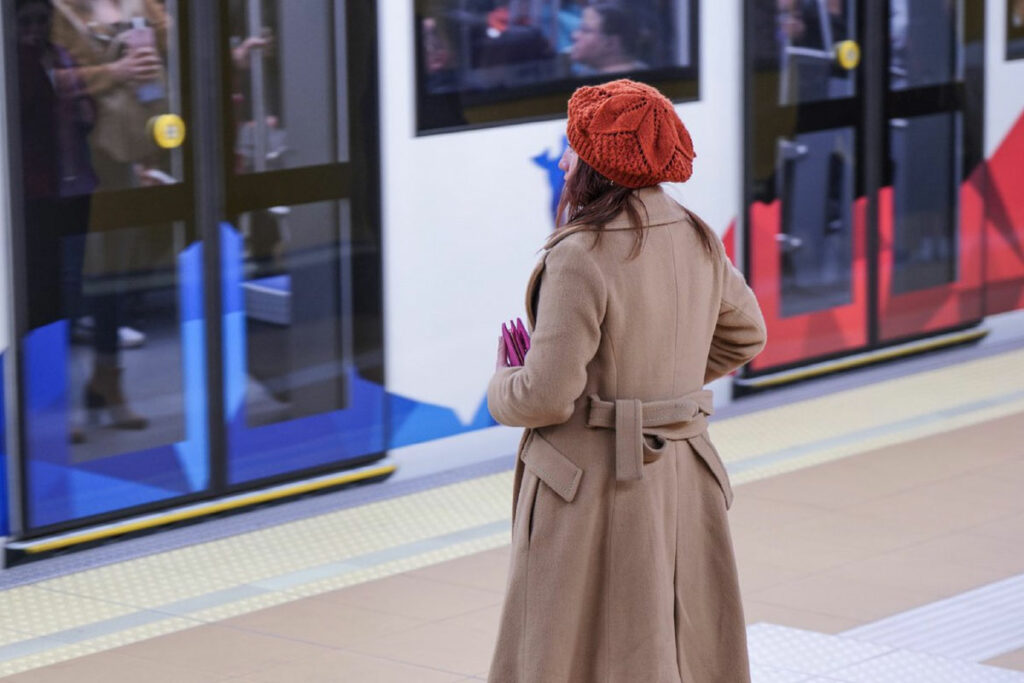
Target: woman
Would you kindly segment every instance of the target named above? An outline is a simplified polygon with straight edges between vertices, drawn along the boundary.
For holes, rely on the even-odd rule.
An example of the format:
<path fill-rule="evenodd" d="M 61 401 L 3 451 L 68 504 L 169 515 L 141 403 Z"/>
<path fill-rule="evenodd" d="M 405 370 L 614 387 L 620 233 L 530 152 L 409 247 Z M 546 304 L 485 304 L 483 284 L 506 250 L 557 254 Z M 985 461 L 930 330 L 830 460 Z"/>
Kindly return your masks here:
<path fill-rule="evenodd" d="M 96 118 L 89 140 L 92 165 L 99 180 L 95 190 L 123 190 L 147 184 L 147 169 L 161 158 L 146 126 L 150 115 L 167 112 L 164 59 L 170 22 L 165 9 L 157 0 L 53 0 L 51 40 L 69 54 L 76 64 L 75 74 L 96 107 Z M 84 281 L 83 298 L 94 322 L 92 341 L 94 351 L 91 374 L 83 389 L 85 406 L 96 419 L 105 414 L 111 426 L 129 431 L 147 429 L 149 420 L 132 409 L 125 394 L 119 347 L 124 319 L 123 292 L 119 290 L 121 276 L 139 266 L 140 246 L 127 231 L 82 236 L 75 246 L 79 279 Z M 85 437 L 83 430 L 75 428 L 71 440 L 81 442 Z"/>
<path fill-rule="evenodd" d="M 569 221 L 552 235 L 527 287 L 527 314 L 533 334 L 524 367 L 506 367 L 504 345 L 499 341 L 498 366 L 488 388 L 489 409 L 499 423 L 526 427 L 516 464 L 510 579 L 489 680 L 495 683 L 749 682 L 744 621 L 726 513 L 732 495 L 726 472 L 706 433 L 713 397 L 701 387 L 753 358 L 765 344 L 765 327 L 756 299 L 706 223 L 667 197 L 657 184 L 689 179 L 694 155 L 689 135 L 668 100 L 652 87 L 623 79 L 599 86 L 579 88 L 569 101 L 568 150 L 561 164 L 567 176 L 561 207 Z"/>

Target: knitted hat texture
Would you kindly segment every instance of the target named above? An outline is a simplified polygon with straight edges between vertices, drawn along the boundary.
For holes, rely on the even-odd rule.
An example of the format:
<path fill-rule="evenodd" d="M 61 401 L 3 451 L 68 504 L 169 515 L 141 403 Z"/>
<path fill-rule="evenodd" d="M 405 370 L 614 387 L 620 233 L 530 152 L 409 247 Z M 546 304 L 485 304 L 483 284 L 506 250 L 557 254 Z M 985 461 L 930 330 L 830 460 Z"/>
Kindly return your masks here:
<path fill-rule="evenodd" d="M 625 78 L 596 86 L 578 88 L 569 100 L 567 134 L 570 144 L 580 158 L 604 176 L 621 185 L 632 188 L 646 187 L 668 181 L 685 182 L 692 174 L 692 163 L 695 156 L 691 138 L 670 101 L 655 88 Z"/>

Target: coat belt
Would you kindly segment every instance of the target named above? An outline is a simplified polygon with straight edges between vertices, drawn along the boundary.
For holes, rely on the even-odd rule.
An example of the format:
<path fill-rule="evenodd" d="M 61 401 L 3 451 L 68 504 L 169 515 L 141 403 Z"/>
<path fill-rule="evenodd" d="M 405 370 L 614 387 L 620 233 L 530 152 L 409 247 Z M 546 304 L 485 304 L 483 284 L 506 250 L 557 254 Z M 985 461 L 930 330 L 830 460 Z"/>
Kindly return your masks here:
<path fill-rule="evenodd" d="M 658 457 L 660 449 L 648 446 L 644 437 L 656 437 L 662 440 L 691 440 L 701 436 L 704 441 L 708 423 L 708 417 L 713 411 L 713 393 L 703 389 L 675 399 L 645 402 L 634 399 L 624 399 L 613 401 L 604 401 L 595 395 L 589 395 L 590 403 L 586 425 L 590 427 L 615 429 L 616 435 L 616 478 L 621 481 L 641 479 L 646 452 L 650 451 L 650 457 L 645 461 L 650 462 Z M 704 450 L 693 443 L 698 451 Z"/>

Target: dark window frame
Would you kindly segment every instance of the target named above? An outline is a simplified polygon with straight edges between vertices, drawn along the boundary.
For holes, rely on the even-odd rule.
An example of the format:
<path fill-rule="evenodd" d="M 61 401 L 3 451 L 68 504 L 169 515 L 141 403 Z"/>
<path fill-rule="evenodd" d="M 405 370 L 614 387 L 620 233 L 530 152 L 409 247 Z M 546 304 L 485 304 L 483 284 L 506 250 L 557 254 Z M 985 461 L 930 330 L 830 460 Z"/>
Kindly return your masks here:
<path fill-rule="evenodd" d="M 1012 21 L 1014 0 L 1007 0 L 1005 21 L 1006 23 L 1006 53 L 1005 57 L 1007 61 L 1024 59 L 1024 22 L 1019 26 L 1014 26 Z"/>

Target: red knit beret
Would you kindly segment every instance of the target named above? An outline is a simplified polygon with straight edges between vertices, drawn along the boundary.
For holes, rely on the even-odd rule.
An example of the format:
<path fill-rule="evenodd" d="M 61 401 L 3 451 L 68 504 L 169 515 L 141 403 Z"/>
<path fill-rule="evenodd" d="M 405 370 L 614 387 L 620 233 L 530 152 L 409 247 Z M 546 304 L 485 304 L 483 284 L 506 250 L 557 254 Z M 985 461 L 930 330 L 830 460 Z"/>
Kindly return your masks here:
<path fill-rule="evenodd" d="M 567 134 L 570 144 L 580 158 L 604 176 L 621 185 L 632 188 L 646 187 L 667 181 L 684 182 L 691 176 L 695 155 L 690 136 L 670 101 L 653 87 L 626 79 L 622 79 L 596 86 L 578 88 L 569 100 Z"/>

